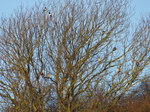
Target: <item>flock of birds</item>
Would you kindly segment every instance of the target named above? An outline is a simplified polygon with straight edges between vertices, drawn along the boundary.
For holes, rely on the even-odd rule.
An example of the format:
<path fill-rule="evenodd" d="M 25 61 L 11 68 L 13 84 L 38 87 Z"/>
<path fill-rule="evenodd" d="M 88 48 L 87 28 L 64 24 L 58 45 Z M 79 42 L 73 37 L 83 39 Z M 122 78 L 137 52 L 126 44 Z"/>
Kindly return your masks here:
<path fill-rule="evenodd" d="M 46 7 L 43 9 L 43 13 L 49 12 L 48 13 L 49 17 L 52 18 L 52 15 L 50 11 L 48 11 Z M 98 57 L 97 61 L 100 62 L 102 61 L 102 58 Z M 120 72 L 120 68 L 117 68 L 116 71 L 118 74 Z M 113 51 L 117 50 L 116 46 L 115 48 L 114 46 Z M 50 74 L 48 74 L 47 77 L 50 77 Z"/>

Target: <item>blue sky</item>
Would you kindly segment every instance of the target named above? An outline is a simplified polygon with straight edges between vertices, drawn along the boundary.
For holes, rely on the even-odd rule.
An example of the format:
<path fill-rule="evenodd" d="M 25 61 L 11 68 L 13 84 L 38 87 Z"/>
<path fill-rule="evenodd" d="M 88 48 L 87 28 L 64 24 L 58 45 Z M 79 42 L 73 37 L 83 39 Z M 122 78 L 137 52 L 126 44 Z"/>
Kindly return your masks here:
<path fill-rule="evenodd" d="M 9 16 L 12 12 L 13 14 L 14 9 L 17 9 L 17 6 L 18 8 L 21 4 L 27 6 L 31 6 L 36 2 L 34 1 L 39 1 L 37 0 L 0 0 L 0 17 L 3 16 Z M 133 8 L 135 5 L 135 15 L 133 16 L 133 20 L 138 20 L 138 18 L 139 18 L 143 15 L 144 15 L 149 12 L 150 14 L 150 5 L 149 7 L 150 3 L 150 0 L 133 0 Z"/>

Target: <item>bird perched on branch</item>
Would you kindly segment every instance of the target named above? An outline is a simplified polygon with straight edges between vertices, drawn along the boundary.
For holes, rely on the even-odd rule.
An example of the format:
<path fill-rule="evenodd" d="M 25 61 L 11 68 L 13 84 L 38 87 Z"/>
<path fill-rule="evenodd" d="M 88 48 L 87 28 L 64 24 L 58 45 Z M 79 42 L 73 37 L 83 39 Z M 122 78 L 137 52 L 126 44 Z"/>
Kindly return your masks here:
<path fill-rule="evenodd" d="M 134 61 L 135 65 L 138 67 L 139 66 L 139 62 L 135 60 Z"/>
<path fill-rule="evenodd" d="M 99 62 L 103 60 L 99 57 L 97 60 L 98 60 Z"/>
<path fill-rule="evenodd" d="M 116 47 L 114 47 L 113 50 L 114 52 L 116 49 Z"/>
<path fill-rule="evenodd" d="M 46 6 L 43 10 L 43 13 L 47 11 L 47 10 Z"/>
<path fill-rule="evenodd" d="M 50 78 L 51 74 L 47 74 L 44 78 Z"/>
<path fill-rule="evenodd" d="M 102 31 L 102 35 L 106 34 L 105 33 L 105 31 Z"/>
<path fill-rule="evenodd" d="M 50 73 L 49 75 L 48 73 L 46 77 L 50 77 Z"/>
<path fill-rule="evenodd" d="M 49 11 L 49 17 L 52 18 L 52 15 Z"/>
<path fill-rule="evenodd" d="M 117 67 L 116 72 L 119 73 L 120 71 L 119 67 L 118 69 Z"/>

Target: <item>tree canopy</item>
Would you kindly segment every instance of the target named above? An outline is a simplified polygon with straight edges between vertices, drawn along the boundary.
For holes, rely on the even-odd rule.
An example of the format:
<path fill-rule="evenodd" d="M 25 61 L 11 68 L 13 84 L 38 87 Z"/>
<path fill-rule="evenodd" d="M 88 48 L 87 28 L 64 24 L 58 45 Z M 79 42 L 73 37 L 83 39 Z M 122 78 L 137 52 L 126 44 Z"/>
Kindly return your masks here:
<path fill-rule="evenodd" d="M 0 100 L 0 105 L 4 111 L 27 112 L 45 112 L 49 111 L 56 112 L 107 112 L 115 105 L 136 85 L 145 80 L 149 74 L 150 60 L 150 15 L 144 16 L 135 28 L 131 29 L 132 24 L 130 20 L 131 12 L 129 4 L 130 0 L 96 0 L 80 1 L 70 0 L 56 1 L 58 0 L 51 2 L 43 2 L 36 4 L 31 8 L 27 9 L 21 7 L 18 11 L 13 13 L 10 17 L 6 18 L 2 17 L 0 21 Z"/>

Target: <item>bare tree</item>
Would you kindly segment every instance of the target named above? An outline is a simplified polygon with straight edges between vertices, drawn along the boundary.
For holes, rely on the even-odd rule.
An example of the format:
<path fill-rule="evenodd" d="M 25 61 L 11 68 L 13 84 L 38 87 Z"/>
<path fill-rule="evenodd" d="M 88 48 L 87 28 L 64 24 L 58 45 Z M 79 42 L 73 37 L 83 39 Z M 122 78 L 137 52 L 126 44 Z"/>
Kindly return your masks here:
<path fill-rule="evenodd" d="M 122 0 L 76 1 L 66 0 L 68 1 L 56 1 L 45 6 L 36 5 L 30 10 L 25 10 L 21 9 L 9 18 L 1 18 L 0 35 L 0 93 L 1 101 L 4 103 L 3 106 L 11 106 L 10 111 L 14 110 L 19 112 L 23 111 L 49 111 L 68 112 L 109 111 L 110 108 L 117 103 L 122 96 L 131 88 L 136 84 L 142 80 L 142 73 L 149 65 L 150 60 L 149 53 L 150 49 L 149 44 L 150 40 L 149 35 L 150 31 L 149 27 L 150 20 L 149 16 L 141 21 L 141 22 L 132 35 L 129 34 L 130 22 L 129 20 L 130 16 L 128 8 L 128 0 Z"/>
<path fill-rule="evenodd" d="M 12 106 L 14 110 L 19 112 L 24 111 L 24 112 L 29 111 L 44 111 L 45 106 L 48 106 L 48 103 L 51 99 L 50 100 L 51 92 L 53 89 L 53 87 L 51 83 L 46 81 L 45 77 L 47 73 L 45 67 L 45 53 L 44 49 L 45 37 L 44 33 L 47 29 L 44 28 L 45 24 L 43 19 L 46 19 L 46 17 L 42 15 L 42 12 L 37 12 L 36 8 L 30 12 L 21 10 L 17 12 L 8 19 L 2 18 L 1 21 L 2 24 L 0 28 L 1 28 L 0 53 L 0 64 L 1 62 L 0 71 L 0 94 L 2 102 L 4 99 L 4 104 L 8 104 L 8 106 Z"/>

